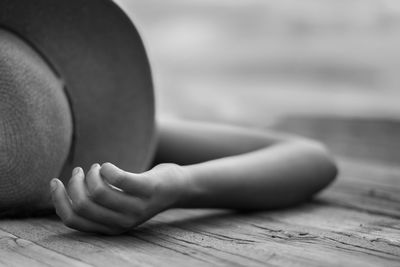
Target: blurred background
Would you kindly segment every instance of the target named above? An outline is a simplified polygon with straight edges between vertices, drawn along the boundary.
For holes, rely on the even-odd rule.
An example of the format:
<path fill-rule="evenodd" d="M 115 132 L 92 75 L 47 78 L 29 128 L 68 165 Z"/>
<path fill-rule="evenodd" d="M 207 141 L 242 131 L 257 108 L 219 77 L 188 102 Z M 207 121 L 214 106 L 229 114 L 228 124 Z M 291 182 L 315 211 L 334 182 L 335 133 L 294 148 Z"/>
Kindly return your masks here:
<path fill-rule="evenodd" d="M 400 110 L 400 2 L 396 0 L 282 0 L 278 1 L 262 0 L 168 0 L 117 0 L 121 7 L 128 13 L 140 30 L 151 60 L 157 96 L 157 112 L 165 116 L 239 124 L 261 128 L 269 127 L 294 132 L 316 138 L 328 144 L 336 154 L 353 157 L 361 156 L 390 163 L 400 164 L 400 152 L 387 153 L 387 147 L 398 146 Z"/>

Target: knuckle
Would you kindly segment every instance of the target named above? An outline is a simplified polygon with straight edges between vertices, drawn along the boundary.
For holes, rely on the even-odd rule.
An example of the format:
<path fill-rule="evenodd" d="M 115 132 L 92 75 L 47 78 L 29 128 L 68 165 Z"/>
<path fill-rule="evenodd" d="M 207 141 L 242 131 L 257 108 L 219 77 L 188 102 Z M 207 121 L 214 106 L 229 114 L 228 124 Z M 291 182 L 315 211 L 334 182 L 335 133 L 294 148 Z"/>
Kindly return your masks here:
<path fill-rule="evenodd" d="M 173 163 L 162 163 L 157 165 L 150 171 L 160 171 L 170 173 L 175 173 L 180 171 L 181 167 L 180 165 Z"/>
<path fill-rule="evenodd" d="M 157 165 L 152 169 L 157 170 L 161 170 L 167 168 L 168 168 L 173 165 L 175 164 L 172 163 L 161 163 Z"/>

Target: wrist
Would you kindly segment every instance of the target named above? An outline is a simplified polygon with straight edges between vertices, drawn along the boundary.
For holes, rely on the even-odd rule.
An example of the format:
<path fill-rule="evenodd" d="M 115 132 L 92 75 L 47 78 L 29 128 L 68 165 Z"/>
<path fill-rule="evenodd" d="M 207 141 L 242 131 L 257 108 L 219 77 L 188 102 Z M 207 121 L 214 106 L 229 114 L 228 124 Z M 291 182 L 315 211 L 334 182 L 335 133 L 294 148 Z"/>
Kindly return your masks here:
<path fill-rule="evenodd" d="M 196 171 L 194 165 L 189 165 L 187 166 L 180 166 L 181 178 L 179 182 L 181 184 L 177 187 L 181 188 L 179 195 L 175 203 L 174 208 L 191 208 L 198 207 L 197 203 L 200 199 L 204 197 L 205 191 L 198 183 L 198 179 L 196 179 Z"/>
<path fill-rule="evenodd" d="M 157 175 L 154 177 L 158 177 L 155 189 L 158 193 L 155 194 L 159 196 L 159 201 L 162 202 L 165 207 L 163 209 L 165 210 L 171 208 L 177 208 L 181 207 L 181 203 L 185 201 L 187 193 L 189 177 L 189 174 L 185 167 L 172 163 L 164 163 L 156 166 L 151 170 L 157 172 Z"/>
<path fill-rule="evenodd" d="M 173 189 L 174 201 L 171 206 L 171 208 L 182 208 L 186 207 L 191 195 L 191 189 L 193 188 L 192 181 L 192 175 L 188 168 L 185 166 L 176 165 L 175 168 L 174 172 L 175 172 L 173 185 L 174 183 Z"/>

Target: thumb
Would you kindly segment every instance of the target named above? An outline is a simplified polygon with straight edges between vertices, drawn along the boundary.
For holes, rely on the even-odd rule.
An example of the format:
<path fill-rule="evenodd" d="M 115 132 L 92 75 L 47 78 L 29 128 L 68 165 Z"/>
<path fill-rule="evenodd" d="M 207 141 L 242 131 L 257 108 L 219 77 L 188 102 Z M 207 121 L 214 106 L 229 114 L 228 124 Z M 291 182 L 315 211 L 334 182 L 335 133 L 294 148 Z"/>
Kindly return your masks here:
<path fill-rule="evenodd" d="M 101 176 L 105 179 L 105 181 L 114 186 L 130 194 L 143 196 L 147 196 L 150 192 L 150 184 L 148 180 L 143 176 L 139 174 L 130 173 L 125 171 L 110 163 L 105 163 L 100 167 L 100 172 Z"/>

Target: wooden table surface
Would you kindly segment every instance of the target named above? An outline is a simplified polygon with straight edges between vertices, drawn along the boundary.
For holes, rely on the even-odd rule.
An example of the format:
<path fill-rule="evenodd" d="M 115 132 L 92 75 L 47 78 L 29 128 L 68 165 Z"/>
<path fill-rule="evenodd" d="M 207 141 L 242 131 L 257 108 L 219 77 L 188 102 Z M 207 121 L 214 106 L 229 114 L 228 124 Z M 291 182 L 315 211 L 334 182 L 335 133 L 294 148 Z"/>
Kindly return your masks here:
<path fill-rule="evenodd" d="M 56 216 L 37 218 L 0 220 L 0 265 L 7 266 L 207 266 L 214 265 L 237 266 L 400 266 L 400 117 L 398 79 L 395 70 L 399 62 L 395 57 L 397 36 L 392 36 L 400 27 L 391 26 L 387 31 L 377 31 L 374 18 L 382 16 L 388 20 L 384 23 L 399 24 L 398 15 L 393 8 L 376 8 L 382 1 L 369 1 L 362 13 L 355 17 L 338 7 L 340 1 L 323 1 L 327 8 L 312 0 L 294 10 L 289 7 L 297 1 L 250 1 L 250 5 L 228 1 L 167 1 L 156 0 L 148 1 L 119 0 L 126 10 L 136 15 L 152 55 L 158 96 L 158 112 L 187 119 L 210 120 L 292 132 L 321 140 L 331 149 L 339 164 L 340 175 L 334 183 L 311 201 L 290 209 L 249 213 L 243 213 L 227 210 L 172 210 L 164 212 L 128 234 L 115 237 L 85 234 L 64 227 Z M 359 1 L 348 1 L 350 10 L 358 10 Z M 273 53 L 261 53 L 270 39 Z M 371 54 L 377 46 L 384 47 L 384 54 Z M 241 34 L 247 38 L 226 49 Z M 221 31 L 211 36 L 206 35 L 212 27 Z M 277 16 L 264 17 L 262 8 Z M 264 23 L 275 27 L 269 28 L 256 28 Z M 289 40 L 294 33 L 297 46 Z M 291 31 L 305 32 L 301 37 Z M 196 33 L 187 37 L 194 27 Z M 329 9 L 336 11 L 330 17 Z M 343 35 L 348 39 L 334 38 Z M 249 18 L 244 23 L 240 18 Z"/>

